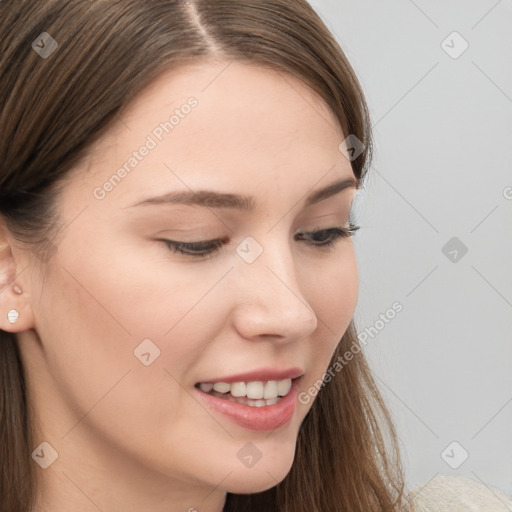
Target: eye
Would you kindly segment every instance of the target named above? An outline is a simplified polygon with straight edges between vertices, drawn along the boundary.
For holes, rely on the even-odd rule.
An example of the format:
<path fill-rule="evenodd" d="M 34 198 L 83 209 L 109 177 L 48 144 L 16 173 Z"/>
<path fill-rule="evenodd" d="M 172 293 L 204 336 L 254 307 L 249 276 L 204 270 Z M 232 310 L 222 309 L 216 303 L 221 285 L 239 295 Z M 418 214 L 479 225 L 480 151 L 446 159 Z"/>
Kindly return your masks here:
<path fill-rule="evenodd" d="M 351 237 L 361 227 L 350 224 L 350 228 L 337 227 L 326 229 L 320 229 L 305 233 L 297 233 L 295 236 L 301 239 L 307 235 L 310 245 L 322 248 L 332 248 L 339 239 Z"/>
<path fill-rule="evenodd" d="M 207 241 L 203 241 L 191 243 L 182 242 L 170 240 L 160 240 L 170 249 L 174 252 L 184 254 L 195 257 L 203 257 L 211 254 L 220 249 L 222 245 L 229 243 L 229 238 L 225 237 L 226 238 Z"/>
<path fill-rule="evenodd" d="M 349 228 L 339 227 L 335 227 L 327 229 L 315 230 L 311 232 L 303 233 L 296 233 L 295 239 L 305 241 L 309 245 L 321 249 L 332 248 L 335 244 L 337 240 L 351 237 L 361 227 L 351 224 Z M 226 238 L 213 240 L 190 243 L 170 240 L 158 240 L 165 244 L 169 249 L 176 253 L 179 253 L 199 258 L 211 255 L 229 242 L 229 238 L 225 237 Z"/>

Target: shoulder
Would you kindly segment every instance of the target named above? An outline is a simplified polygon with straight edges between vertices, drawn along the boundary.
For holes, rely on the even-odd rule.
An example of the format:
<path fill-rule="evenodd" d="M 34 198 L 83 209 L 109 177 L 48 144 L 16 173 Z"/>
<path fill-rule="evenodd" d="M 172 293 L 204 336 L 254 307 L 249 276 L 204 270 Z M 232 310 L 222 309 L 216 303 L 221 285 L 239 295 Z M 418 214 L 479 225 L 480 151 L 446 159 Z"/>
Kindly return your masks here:
<path fill-rule="evenodd" d="M 416 512 L 512 512 L 512 499 L 497 488 L 465 477 L 458 477 L 441 475 L 433 478 L 416 486 L 410 494 L 416 508 Z"/>

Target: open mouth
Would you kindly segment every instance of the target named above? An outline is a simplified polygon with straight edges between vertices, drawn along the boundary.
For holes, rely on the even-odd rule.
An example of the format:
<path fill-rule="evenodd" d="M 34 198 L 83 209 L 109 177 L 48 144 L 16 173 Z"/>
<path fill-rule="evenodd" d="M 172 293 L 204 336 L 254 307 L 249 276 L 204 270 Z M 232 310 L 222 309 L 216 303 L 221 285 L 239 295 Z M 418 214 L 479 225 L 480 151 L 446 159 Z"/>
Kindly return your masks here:
<path fill-rule="evenodd" d="M 288 394 L 292 386 L 292 382 L 301 377 L 294 379 L 288 379 L 264 381 L 235 382 L 231 383 L 219 382 L 212 383 L 208 382 L 204 383 L 198 383 L 194 386 L 201 391 L 214 397 L 252 407 L 262 407 L 276 404 L 284 397 Z"/>

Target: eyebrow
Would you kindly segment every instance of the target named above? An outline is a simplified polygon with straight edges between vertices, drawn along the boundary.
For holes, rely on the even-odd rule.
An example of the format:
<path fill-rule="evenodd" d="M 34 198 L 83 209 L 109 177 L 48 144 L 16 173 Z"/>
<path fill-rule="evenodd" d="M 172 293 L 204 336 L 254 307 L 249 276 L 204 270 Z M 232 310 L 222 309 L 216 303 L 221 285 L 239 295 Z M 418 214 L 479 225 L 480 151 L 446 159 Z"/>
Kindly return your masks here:
<path fill-rule="evenodd" d="M 177 191 L 146 199 L 131 206 L 132 207 L 144 205 L 173 204 L 195 205 L 212 208 L 219 208 L 236 209 L 244 211 L 250 211 L 254 209 L 255 204 L 254 197 L 250 196 L 227 193 L 222 193 L 210 190 L 201 190 L 197 191 Z M 336 182 L 313 192 L 305 198 L 305 206 L 310 206 L 333 196 L 348 188 L 358 188 L 358 182 L 353 178 L 347 178 Z"/>

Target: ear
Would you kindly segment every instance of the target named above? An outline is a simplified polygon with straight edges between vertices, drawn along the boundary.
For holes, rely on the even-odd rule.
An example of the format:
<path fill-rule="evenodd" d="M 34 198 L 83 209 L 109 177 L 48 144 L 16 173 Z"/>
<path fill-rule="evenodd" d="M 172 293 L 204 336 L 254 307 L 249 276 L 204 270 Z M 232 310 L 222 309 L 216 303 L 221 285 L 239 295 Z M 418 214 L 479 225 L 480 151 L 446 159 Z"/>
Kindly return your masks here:
<path fill-rule="evenodd" d="M 28 301 L 28 294 L 21 280 L 21 274 L 22 270 L 14 255 L 16 252 L 14 244 L 14 240 L 10 235 L 4 223 L 0 220 L 0 329 L 12 333 L 25 331 L 34 327 L 34 316 L 31 306 Z"/>

